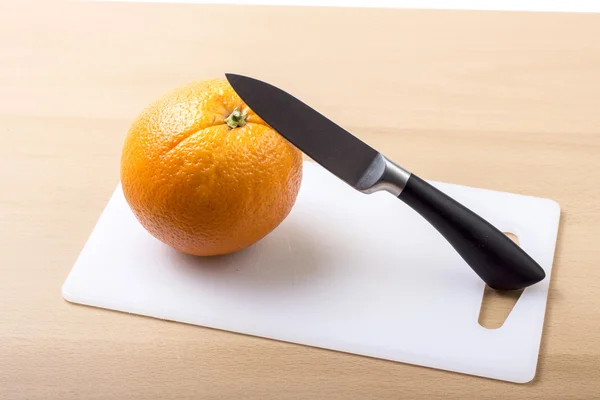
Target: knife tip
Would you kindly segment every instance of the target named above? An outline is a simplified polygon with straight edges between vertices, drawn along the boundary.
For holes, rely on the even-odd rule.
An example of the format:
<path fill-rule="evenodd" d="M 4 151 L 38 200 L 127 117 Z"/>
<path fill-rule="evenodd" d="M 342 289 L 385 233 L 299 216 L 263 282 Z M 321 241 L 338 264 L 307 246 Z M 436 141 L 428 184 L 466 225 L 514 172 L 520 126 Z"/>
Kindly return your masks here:
<path fill-rule="evenodd" d="M 232 73 L 225 73 L 225 76 L 230 83 L 231 83 L 233 79 L 234 81 L 244 77 L 240 75 Z"/>

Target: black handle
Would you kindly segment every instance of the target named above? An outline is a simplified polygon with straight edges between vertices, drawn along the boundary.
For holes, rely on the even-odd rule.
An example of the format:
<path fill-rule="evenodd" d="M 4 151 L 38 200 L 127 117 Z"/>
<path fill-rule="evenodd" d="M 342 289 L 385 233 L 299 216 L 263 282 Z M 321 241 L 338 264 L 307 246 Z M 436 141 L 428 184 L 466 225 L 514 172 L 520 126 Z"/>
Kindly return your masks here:
<path fill-rule="evenodd" d="M 416 211 L 441 233 L 467 263 L 491 288 L 499 290 L 511 290 L 520 289 L 535 284 L 545 278 L 545 272 L 533 259 L 503 233 L 479 216 L 417 176 L 412 174 L 402 192 L 398 197 Z"/>

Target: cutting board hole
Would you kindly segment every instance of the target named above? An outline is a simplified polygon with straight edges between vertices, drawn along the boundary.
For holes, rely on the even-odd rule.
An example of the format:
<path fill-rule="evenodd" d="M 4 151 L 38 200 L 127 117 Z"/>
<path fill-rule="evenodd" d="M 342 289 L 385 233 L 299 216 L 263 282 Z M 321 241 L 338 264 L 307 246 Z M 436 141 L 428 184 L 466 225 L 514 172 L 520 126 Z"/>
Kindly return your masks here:
<path fill-rule="evenodd" d="M 514 234 L 509 232 L 505 232 L 505 235 L 511 239 L 514 242 L 518 245 L 520 245 L 520 243 L 518 237 Z"/>
<path fill-rule="evenodd" d="M 483 327 L 489 329 L 497 329 L 503 326 L 504 323 L 520 297 L 523 291 L 523 289 L 512 291 L 497 291 L 486 286 L 484 293 L 482 304 L 479 317 L 479 324 Z"/>
<path fill-rule="evenodd" d="M 489 329 L 497 329 L 503 326 L 504 323 L 520 297 L 523 291 L 523 289 L 512 291 L 497 291 L 487 286 L 486 286 L 483 297 L 479 318 L 479 324 L 483 327 Z M 508 237 L 516 243 L 519 244 L 519 240 L 517 236 L 511 233 L 505 233 Z"/>

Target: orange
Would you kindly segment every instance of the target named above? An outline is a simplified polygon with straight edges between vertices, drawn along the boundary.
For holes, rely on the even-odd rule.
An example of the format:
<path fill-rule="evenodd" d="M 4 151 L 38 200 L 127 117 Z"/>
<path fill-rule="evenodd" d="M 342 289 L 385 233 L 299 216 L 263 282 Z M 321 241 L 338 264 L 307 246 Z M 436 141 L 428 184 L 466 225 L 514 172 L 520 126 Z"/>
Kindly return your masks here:
<path fill-rule="evenodd" d="M 288 215 L 296 200 L 302 177 L 302 153 L 270 127 L 245 104 L 225 79 L 213 79 L 189 83 L 164 95 L 146 108 L 133 122 L 125 139 L 121 161 L 121 182 L 124 195 L 134 214 L 143 227 L 157 239 L 182 252 L 202 256 L 218 255 L 238 251 L 255 243 L 275 229 Z"/>

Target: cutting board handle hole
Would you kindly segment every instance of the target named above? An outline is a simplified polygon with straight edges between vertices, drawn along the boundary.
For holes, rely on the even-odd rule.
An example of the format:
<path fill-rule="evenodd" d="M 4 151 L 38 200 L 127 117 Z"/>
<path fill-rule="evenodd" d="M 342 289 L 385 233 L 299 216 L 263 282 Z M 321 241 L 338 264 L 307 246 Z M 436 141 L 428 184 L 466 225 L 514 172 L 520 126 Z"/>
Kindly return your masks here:
<path fill-rule="evenodd" d="M 518 237 L 514 234 L 509 232 L 505 232 L 505 235 L 511 239 L 514 242 L 518 245 L 520 245 L 520 242 Z"/>
<path fill-rule="evenodd" d="M 483 297 L 482 304 L 479 316 L 479 324 L 483 327 L 489 329 L 497 329 L 502 327 L 521 295 L 523 291 L 523 289 L 512 291 L 497 291 L 487 286 L 486 285 Z M 516 243 L 519 244 L 519 240 L 517 236 L 511 233 L 505 233 L 508 237 Z"/>

